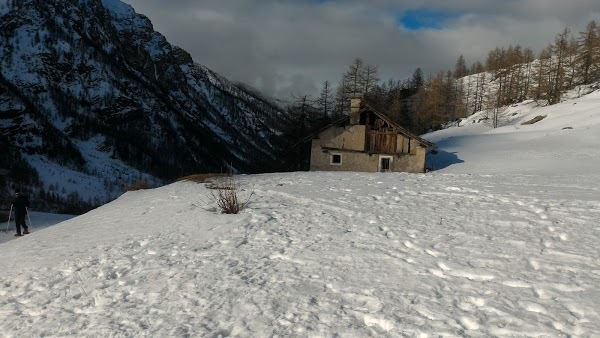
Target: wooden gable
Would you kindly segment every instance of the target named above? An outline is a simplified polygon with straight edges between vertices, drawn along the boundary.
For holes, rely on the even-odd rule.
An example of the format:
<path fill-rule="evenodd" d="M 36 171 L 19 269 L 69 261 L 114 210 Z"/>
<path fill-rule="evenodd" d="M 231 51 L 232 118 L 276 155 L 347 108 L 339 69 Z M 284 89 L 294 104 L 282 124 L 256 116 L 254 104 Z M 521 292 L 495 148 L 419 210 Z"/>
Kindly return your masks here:
<path fill-rule="evenodd" d="M 388 117 L 388 116 L 380 112 L 371 105 L 367 103 L 360 108 L 358 123 L 366 126 L 366 140 L 370 146 L 366 149 L 372 149 L 373 152 L 378 152 L 377 149 L 387 150 L 381 152 L 387 152 L 396 153 L 397 135 L 402 135 L 409 139 L 414 141 L 424 147 L 430 147 L 434 144 L 413 134 Z M 391 148 L 390 142 L 394 143 L 394 149 Z"/>

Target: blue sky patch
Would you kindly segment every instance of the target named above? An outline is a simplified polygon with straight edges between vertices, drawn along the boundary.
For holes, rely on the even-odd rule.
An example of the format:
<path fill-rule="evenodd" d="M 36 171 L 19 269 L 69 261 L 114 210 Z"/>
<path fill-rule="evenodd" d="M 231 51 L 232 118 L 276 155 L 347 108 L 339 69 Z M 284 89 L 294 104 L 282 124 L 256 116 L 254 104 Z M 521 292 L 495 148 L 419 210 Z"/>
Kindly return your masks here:
<path fill-rule="evenodd" d="M 401 14 L 398 20 L 399 24 L 405 28 L 411 30 L 428 29 L 426 28 L 435 29 L 443 29 L 444 23 L 453 18 L 458 17 L 457 13 L 453 13 L 448 11 L 423 9 L 415 9 L 411 10 L 407 10 Z"/>

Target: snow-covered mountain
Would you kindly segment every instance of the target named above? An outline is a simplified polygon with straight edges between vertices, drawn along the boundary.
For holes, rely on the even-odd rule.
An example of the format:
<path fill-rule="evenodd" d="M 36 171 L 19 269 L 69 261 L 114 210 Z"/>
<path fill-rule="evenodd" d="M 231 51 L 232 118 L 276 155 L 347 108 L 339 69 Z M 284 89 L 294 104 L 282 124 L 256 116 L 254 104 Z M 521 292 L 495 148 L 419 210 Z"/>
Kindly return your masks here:
<path fill-rule="evenodd" d="M 0 158 L 0 170 L 9 171 L 10 183 L 23 188 L 42 187 L 28 192 L 56 198 L 78 197 L 99 202 L 122 193 L 124 184 L 136 181 L 154 182 L 171 179 L 190 173 L 233 170 L 243 172 L 261 172 L 278 169 L 277 153 L 280 149 L 280 128 L 287 118 L 277 106 L 194 62 L 187 52 L 168 43 L 160 33 L 154 31 L 150 21 L 119 0 L 20 0 L 0 2 L 0 144 L 5 155 Z"/>
<path fill-rule="evenodd" d="M 180 182 L 154 189 L 129 192 L 114 201 L 88 213 L 53 226 L 47 226 L 58 220 L 46 214 L 32 212 L 33 233 L 18 239 L 0 232 L 0 311 L 7 319 L 0 322 L 0 331 L 7 337 L 38 336 L 62 336 L 325 337 L 597 337 L 600 330 L 600 226 L 600 91 L 543 108 L 530 101 L 512 107 L 506 126 L 494 129 L 474 115 L 460 125 L 424 136 L 438 143 L 438 153 L 428 159 L 442 166 L 428 174 L 325 172 L 242 175 L 237 179 L 245 199 L 253 191 L 248 208 L 238 215 L 219 215 L 211 191 L 203 184 Z M 536 123 L 523 125 L 539 116 L 546 116 Z"/>

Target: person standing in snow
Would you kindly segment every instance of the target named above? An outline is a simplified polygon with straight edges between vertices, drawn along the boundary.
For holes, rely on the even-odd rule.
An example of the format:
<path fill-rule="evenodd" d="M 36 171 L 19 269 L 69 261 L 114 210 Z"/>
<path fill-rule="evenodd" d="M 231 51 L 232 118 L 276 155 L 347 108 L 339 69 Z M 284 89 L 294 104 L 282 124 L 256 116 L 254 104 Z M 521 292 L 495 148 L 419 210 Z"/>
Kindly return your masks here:
<path fill-rule="evenodd" d="M 28 198 L 23 195 L 20 191 L 16 191 L 16 198 L 12 202 L 13 209 L 15 210 L 15 216 L 16 232 L 15 236 L 22 236 L 24 234 L 29 234 L 28 228 L 25 221 L 25 217 L 27 213 L 27 207 L 29 207 L 29 202 Z M 21 227 L 23 227 L 23 234 L 21 232 Z"/>

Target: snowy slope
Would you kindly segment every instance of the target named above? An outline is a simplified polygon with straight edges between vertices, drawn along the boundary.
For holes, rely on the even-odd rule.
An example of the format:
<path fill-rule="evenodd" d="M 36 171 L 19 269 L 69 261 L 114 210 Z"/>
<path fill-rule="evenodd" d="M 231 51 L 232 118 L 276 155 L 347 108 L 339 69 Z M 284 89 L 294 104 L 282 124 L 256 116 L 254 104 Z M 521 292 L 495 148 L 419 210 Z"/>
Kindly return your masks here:
<path fill-rule="evenodd" d="M 321 172 L 239 176 L 243 196 L 255 191 L 247 210 L 238 215 L 221 215 L 215 210 L 210 191 L 204 185 L 183 181 L 156 189 L 126 193 L 118 199 L 91 212 L 47 228 L 35 228 L 32 234 L 0 244 L 0 311 L 7 320 L 0 322 L 0 332 L 7 337 L 40 336 L 264 337 L 279 336 L 322 337 L 457 337 L 598 337 L 600 333 L 600 155 L 592 145 L 600 143 L 596 93 L 560 105 L 535 109 L 529 104 L 511 108 L 521 110 L 506 127 L 495 130 L 475 122 L 425 136 L 439 143 L 439 157 L 448 160 L 455 151 L 455 163 L 428 174 L 384 174 Z M 534 125 L 519 125 L 517 118 L 524 121 L 543 113 L 549 116 Z M 563 150 L 578 151 L 586 156 L 563 154 Z"/>
<path fill-rule="evenodd" d="M 477 113 L 462 121 L 460 127 L 453 127 L 423 136 L 437 144 L 443 151 L 440 155 L 430 156 L 428 160 L 429 165 L 435 169 L 446 168 L 443 172 L 456 173 L 518 173 L 541 174 L 596 174 L 600 172 L 600 164 L 597 160 L 600 155 L 600 90 L 578 98 L 574 98 L 555 105 L 542 107 L 530 100 L 509 107 L 502 118 L 502 127 L 494 129 L 481 120 L 485 117 L 485 112 Z M 546 116 L 539 122 L 528 125 L 521 124 L 538 116 Z"/>

